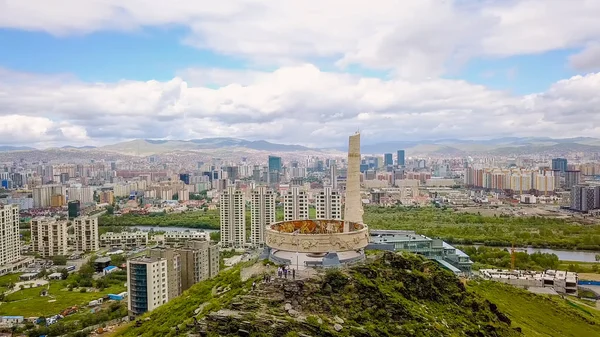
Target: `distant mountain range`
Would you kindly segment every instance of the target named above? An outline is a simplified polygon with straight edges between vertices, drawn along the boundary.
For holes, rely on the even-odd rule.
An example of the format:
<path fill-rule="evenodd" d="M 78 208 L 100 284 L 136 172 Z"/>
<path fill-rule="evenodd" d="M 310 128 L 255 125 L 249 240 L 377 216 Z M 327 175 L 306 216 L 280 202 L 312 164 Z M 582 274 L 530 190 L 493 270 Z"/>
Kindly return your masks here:
<path fill-rule="evenodd" d="M 396 141 L 376 143 L 370 143 L 363 138 L 363 144 L 360 151 L 364 154 L 373 154 L 394 153 L 402 148 L 408 155 L 434 155 L 461 156 L 481 154 L 510 156 L 515 155 L 548 154 L 556 155 L 580 152 L 600 152 L 600 139 L 585 137 L 558 139 L 543 137 L 525 138 L 507 137 L 487 140 L 468 140 L 452 139 L 413 141 Z M 262 140 L 252 141 L 242 139 L 222 137 L 187 140 L 162 140 L 138 139 L 100 147 L 86 146 L 67 146 L 49 149 L 43 151 L 86 151 L 116 153 L 126 155 L 142 156 L 166 154 L 181 151 L 211 153 L 217 155 L 221 152 L 226 153 L 247 151 L 249 152 L 296 153 L 302 152 L 333 153 L 347 152 L 347 147 L 341 147 L 334 149 L 314 148 L 298 145 L 279 144 Z M 40 150 L 30 147 L 20 146 L 0 146 L 0 152 L 25 151 Z"/>
<path fill-rule="evenodd" d="M 314 149 L 298 145 L 291 145 L 272 143 L 264 140 L 252 141 L 234 138 L 207 138 L 203 139 L 195 139 L 187 141 L 181 140 L 160 140 L 138 139 L 97 148 L 96 150 L 117 152 L 126 154 L 143 155 L 158 154 L 176 151 L 196 151 L 222 149 L 241 149 L 259 151 L 284 152 L 311 151 L 322 151 L 319 149 Z"/>
<path fill-rule="evenodd" d="M 555 139 L 546 137 L 534 138 L 528 138 L 508 137 L 485 140 L 471 140 L 449 139 L 426 141 L 407 141 L 387 142 L 362 145 L 361 152 L 367 154 L 394 153 L 398 150 L 403 149 L 409 154 L 421 155 L 425 154 L 458 156 L 472 154 L 507 155 L 552 154 L 582 152 L 600 152 L 600 139 L 586 137 Z"/>

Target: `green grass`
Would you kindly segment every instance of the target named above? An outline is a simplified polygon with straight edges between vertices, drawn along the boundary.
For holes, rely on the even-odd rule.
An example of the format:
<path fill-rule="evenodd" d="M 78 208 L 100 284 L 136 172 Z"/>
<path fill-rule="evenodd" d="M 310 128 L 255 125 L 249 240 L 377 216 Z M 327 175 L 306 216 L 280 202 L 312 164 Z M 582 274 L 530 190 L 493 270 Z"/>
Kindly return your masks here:
<path fill-rule="evenodd" d="M 498 306 L 499 310 L 507 315 L 512 321 L 512 327 L 521 327 L 523 334 L 527 337 L 600 337 L 600 312 L 576 302 L 562 299 L 558 296 L 538 295 L 507 285 L 488 281 L 486 282 L 470 282 L 468 288 L 484 297 Z"/>
<path fill-rule="evenodd" d="M 9 274 L 1 276 L 0 277 L 0 293 L 2 293 L 5 291 L 9 290 L 7 286 L 11 283 L 16 284 L 14 283 L 19 282 L 19 276 L 22 274 L 18 273 L 14 273 L 16 274 Z"/>
<path fill-rule="evenodd" d="M 513 242 L 517 246 L 524 246 L 545 247 L 559 249 L 575 249 L 600 251 L 600 225 L 582 224 L 562 219 L 539 217 L 530 217 L 488 216 L 456 212 L 451 209 L 447 209 L 431 207 L 385 207 L 367 206 L 365 209 L 364 220 L 373 229 L 397 229 L 414 230 L 421 234 L 433 237 L 439 237 L 450 243 L 468 245 L 479 243 L 491 246 L 510 246 Z"/>
<path fill-rule="evenodd" d="M 86 305 L 91 301 L 99 298 L 111 293 L 117 294 L 126 290 L 123 285 L 114 285 L 99 292 L 91 292 L 81 293 L 78 291 L 68 291 L 66 288 L 68 281 L 54 281 L 50 283 L 50 297 L 40 297 L 39 294 L 47 286 L 41 287 L 23 289 L 11 294 L 6 297 L 7 302 L 0 304 L 0 315 L 19 315 L 27 317 L 33 317 L 46 316 L 60 313 L 62 310 L 75 305 Z M 53 302 L 47 302 L 50 300 L 57 300 Z"/>

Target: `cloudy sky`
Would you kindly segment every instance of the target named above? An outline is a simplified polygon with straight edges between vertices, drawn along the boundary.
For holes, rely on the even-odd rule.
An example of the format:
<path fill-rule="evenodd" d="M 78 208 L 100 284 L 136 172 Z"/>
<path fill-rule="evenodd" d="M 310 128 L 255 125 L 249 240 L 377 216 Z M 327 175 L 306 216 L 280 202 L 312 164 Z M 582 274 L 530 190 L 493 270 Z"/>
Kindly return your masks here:
<path fill-rule="evenodd" d="M 284 0 L 231 0 L 225 1 L 183 0 L 0 0 L 0 145 L 101 145 L 134 138 L 187 139 L 211 137 L 232 137 L 321 146 L 340 145 L 358 128 L 368 140 L 375 141 L 454 138 L 477 139 L 509 136 L 600 137 L 600 0 Z"/>

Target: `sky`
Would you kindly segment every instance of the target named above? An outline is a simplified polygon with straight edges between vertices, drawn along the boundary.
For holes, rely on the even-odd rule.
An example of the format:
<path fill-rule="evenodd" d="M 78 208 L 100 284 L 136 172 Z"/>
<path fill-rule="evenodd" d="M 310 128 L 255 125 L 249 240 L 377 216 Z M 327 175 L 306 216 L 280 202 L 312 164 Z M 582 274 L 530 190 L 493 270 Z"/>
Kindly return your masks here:
<path fill-rule="evenodd" d="M 47 147 L 67 145 L 104 145 L 137 138 L 160 139 L 192 139 L 212 137 L 229 137 L 322 147 L 343 145 L 354 131 L 360 130 L 367 142 L 456 138 L 465 139 L 486 139 L 511 136 L 524 137 L 600 137 L 600 1 L 596 0 L 285 0 L 231 0 L 220 2 L 200 0 L 0 0 L 0 145 Z"/>

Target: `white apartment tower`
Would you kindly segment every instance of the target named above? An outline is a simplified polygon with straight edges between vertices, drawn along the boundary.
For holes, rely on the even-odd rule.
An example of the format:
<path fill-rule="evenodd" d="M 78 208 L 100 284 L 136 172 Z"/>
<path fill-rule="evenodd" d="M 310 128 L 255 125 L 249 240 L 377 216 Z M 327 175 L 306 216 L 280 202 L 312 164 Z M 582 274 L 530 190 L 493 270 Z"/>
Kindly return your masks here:
<path fill-rule="evenodd" d="M 308 196 L 306 192 L 301 187 L 297 186 L 292 186 L 287 192 L 284 197 L 284 221 L 307 219 L 309 218 L 309 213 Z"/>
<path fill-rule="evenodd" d="M 317 219 L 342 219 L 341 208 L 342 210 L 341 201 L 341 197 L 338 191 L 333 190 L 333 188 L 327 185 L 316 197 L 316 215 Z"/>
<path fill-rule="evenodd" d="M 74 219 L 75 245 L 75 250 L 80 252 L 95 251 L 99 250 L 98 218 L 94 217 L 82 216 Z"/>
<path fill-rule="evenodd" d="M 59 220 L 52 218 L 39 217 L 31 220 L 31 241 L 33 251 L 39 253 L 42 257 L 46 257 L 63 255 L 67 255 L 67 241 L 68 237 L 67 230 L 67 220 Z"/>
<path fill-rule="evenodd" d="M 220 194 L 220 222 L 221 242 L 223 247 L 242 247 L 246 245 L 245 232 L 245 206 L 244 197 L 242 191 L 231 185 Z"/>
<path fill-rule="evenodd" d="M 163 304 L 167 303 L 170 299 L 168 286 L 167 259 L 155 257 L 143 257 L 127 260 L 127 272 L 128 308 L 131 315 L 139 315 L 145 312 L 150 311 Z"/>
<path fill-rule="evenodd" d="M 256 188 L 252 191 L 251 206 L 251 244 L 256 247 L 262 247 L 265 243 L 265 228 L 276 221 L 275 200 L 275 193 L 270 189 L 265 186 L 261 186 Z"/>
<path fill-rule="evenodd" d="M 0 266 L 12 263 L 20 259 L 20 247 L 19 218 L 19 209 L 18 205 L 5 205 L 0 207 Z"/>

